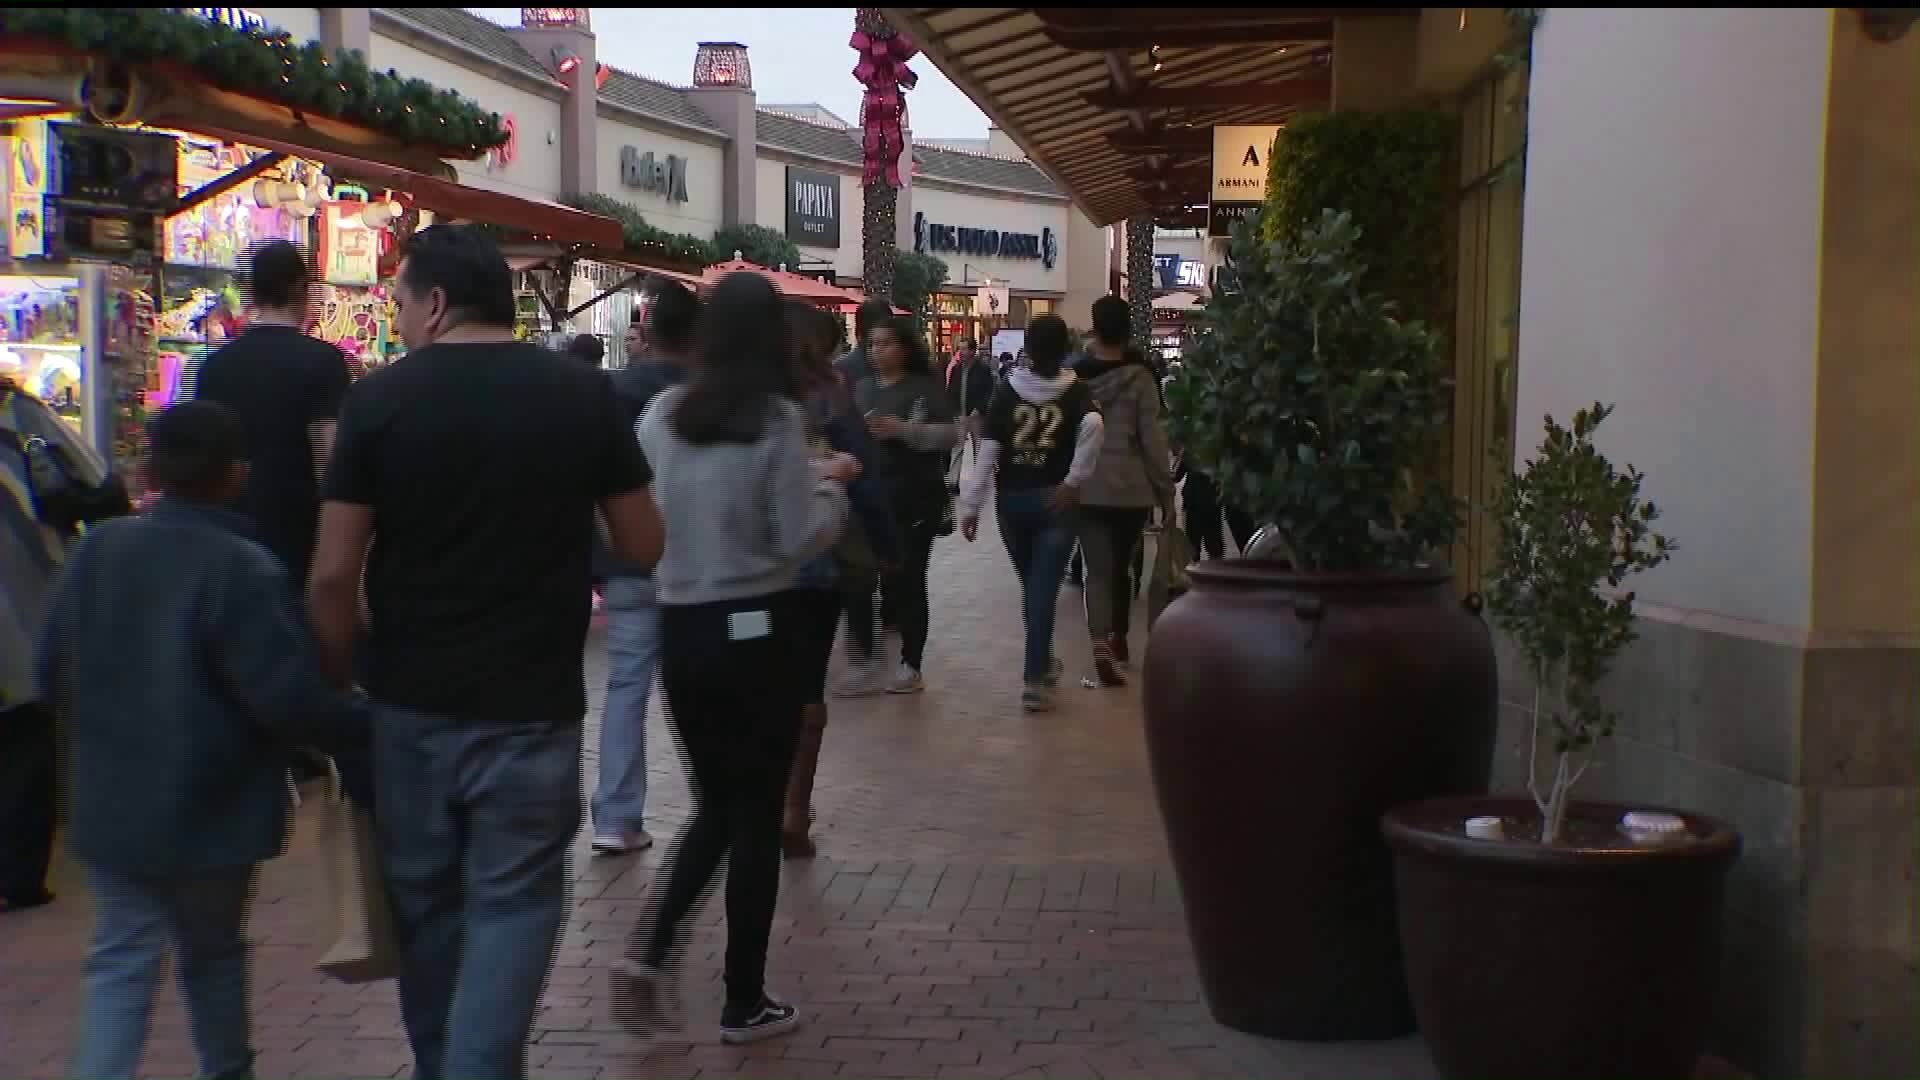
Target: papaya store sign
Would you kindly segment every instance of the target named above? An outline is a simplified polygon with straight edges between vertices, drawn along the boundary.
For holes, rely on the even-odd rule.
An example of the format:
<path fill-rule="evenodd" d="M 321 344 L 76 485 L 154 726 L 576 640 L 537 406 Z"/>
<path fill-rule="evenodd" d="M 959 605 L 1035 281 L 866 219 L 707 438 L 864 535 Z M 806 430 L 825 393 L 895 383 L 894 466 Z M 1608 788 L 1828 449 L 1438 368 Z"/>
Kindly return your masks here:
<path fill-rule="evenodd" d="M 1054 269 L 1058 254 L 1058 242 L 1052 228 L 1043 228 L 1038 235 L 931 223 L 923 212 L 914 214 L 914 251 L 921 254 L 949 253 L 982 257 L 1040 260 L 1045 270 Z"/>

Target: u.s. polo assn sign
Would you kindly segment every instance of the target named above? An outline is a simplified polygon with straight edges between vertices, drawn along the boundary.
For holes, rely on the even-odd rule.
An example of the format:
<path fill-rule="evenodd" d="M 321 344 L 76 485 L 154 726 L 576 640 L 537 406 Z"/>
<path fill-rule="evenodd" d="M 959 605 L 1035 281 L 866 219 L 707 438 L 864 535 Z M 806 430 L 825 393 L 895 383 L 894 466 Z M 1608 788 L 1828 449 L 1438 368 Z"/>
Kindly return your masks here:
<path fill-rule="evenodd" d="M 914 252 L 919 253 L 953 253 L 965 255 L 1018 259 L 1039 259 L 1046 270 L 1054 269 L 1058 254 L 1058 243 L 1052 228 L 1043 228 L 1038 235 L 929 223 L 922 211 L 914 216 Z"/>

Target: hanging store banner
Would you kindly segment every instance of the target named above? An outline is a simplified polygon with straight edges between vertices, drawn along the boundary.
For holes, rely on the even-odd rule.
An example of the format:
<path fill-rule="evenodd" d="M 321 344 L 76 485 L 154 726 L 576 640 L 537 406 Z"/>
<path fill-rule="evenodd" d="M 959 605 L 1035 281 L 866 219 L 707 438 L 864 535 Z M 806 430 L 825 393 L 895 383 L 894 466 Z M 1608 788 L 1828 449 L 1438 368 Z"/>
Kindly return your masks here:
<path fill-rule="evenodd" d="M 786 198 L 785 231 L 787 238 L 799 244 L 815 247 L 838 249 L 840 243 L 841 175 L 801 168 L 789 165 L 786 169 Z"/>
<path fill-rule="evenodd" d="M 1211 192 L 1207 235 L 1214 237 L 1230 236 L 1232 224 L 1248 219 L 1264 201 L 1269 160 L 1274 142 L 1280 130 L 1280 125 L 1227 125 L 1214 127 Z"/>
<path fill-rule="evenodd" d="M 1007 317 L 1010 309 L 1010 288 L 1005 285 L 984 284 L 978 287 L 974 305 L 974 313 L 976 317 L 994 319 Z"/>

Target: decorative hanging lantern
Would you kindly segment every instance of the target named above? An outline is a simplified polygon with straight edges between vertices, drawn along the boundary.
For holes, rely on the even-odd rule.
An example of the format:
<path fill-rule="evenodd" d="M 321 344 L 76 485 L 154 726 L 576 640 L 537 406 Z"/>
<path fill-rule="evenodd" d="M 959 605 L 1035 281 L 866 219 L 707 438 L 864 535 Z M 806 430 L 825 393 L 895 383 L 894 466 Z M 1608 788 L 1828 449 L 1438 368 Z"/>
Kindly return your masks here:
<path fill-rule="evenodd" d="M 693 87 L 730 87 L 749 90 L 753 88 L 751 66 L 745 45 L 737 42 L 700 42 L 695 60 L 692 83 Z"/>

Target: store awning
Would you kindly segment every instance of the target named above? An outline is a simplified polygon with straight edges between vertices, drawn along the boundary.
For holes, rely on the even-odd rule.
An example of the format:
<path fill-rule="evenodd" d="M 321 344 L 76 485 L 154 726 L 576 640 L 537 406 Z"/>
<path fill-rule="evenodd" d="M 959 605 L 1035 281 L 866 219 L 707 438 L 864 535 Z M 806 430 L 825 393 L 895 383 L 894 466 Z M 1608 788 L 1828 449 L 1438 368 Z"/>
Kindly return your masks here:
<path fill-rule="evenodd" d="M 525 198 L 481 189 L 383 163 L 258 136 L 205 132 L 246 144 L 323 162 L 336 177 L 346 177 L 373 188 L 390 188 L 403 200 L 441 216 L 499 225 L 530 234 L 533 238 L 571 245 L 591 245 L 618 251 L 624 244 L 623 228 L 617 221 L 547 201 Z"/>

